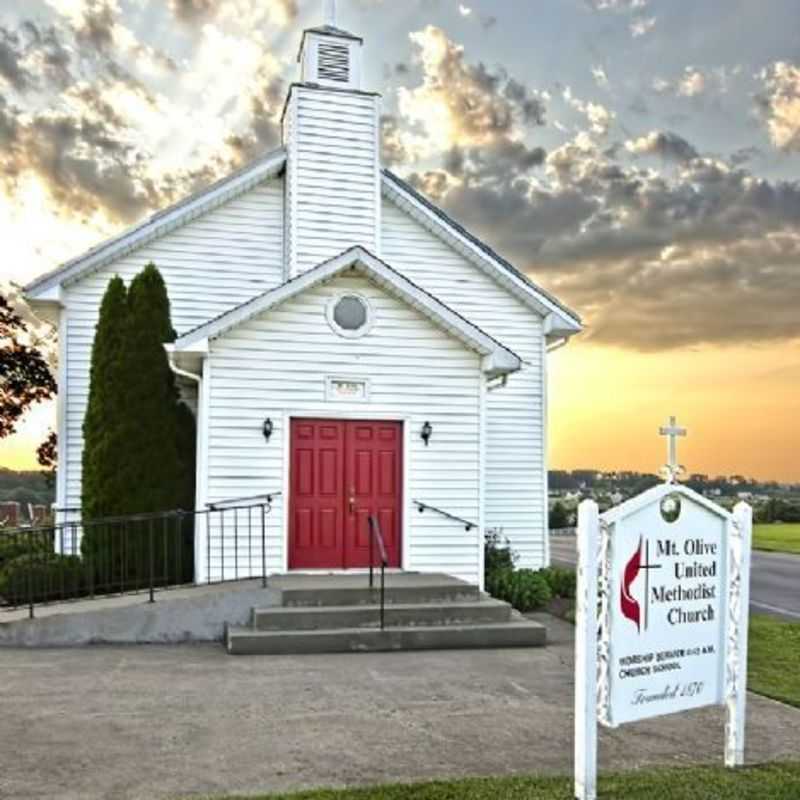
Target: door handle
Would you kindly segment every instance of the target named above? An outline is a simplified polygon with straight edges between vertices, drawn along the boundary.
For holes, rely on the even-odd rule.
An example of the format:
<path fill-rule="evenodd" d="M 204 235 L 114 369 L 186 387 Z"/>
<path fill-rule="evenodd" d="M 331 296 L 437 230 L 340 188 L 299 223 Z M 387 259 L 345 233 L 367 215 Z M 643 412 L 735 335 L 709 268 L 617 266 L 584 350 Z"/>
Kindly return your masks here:
<path fill-rule="evenodd" d="M 349 509 L 350 513 L 354 513 L 355 507 L 355 499 L 352 497 L 350 497 L 349 502 Z"/>

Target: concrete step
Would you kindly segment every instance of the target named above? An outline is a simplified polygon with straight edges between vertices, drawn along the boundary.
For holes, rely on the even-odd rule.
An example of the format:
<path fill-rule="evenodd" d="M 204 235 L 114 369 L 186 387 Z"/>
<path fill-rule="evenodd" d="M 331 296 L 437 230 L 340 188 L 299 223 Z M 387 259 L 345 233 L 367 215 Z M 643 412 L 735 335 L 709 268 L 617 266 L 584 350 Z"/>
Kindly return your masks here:
<path fill-rule="evenodd" d="M 293 631 L 365 628 L 379 627 L 380 605 L 351 605 L 346 606 L 314 606 L 276 607 L 253 610 L 253 626 L 256 631 Z M 402 627 L 434 626 L 509 622 L 511 611 L 510 604 L 490 598 L 481 600 L 419 604 L 392 603 L 385 607 L 385 621 L 387 626 Z"/>
<path fill-rule="evenodd" d="M 315 607 L 376 605 L 380 597 L 378 579 L 371 590 L 365 580 L 358 585 L 344 586 L 323 585 L 318 586 L 282 588 L 282 605 L 286 607 Z M 401 584 L 394 585 L 388 581 L 385 590 L 385 604 L 400 604 L 407 605 L 433 603 L 476 601 L 479 595 L 476 587 L 460 581 L 450 580 L 439 583 Z"/>
<path fill-rule="evenodd" d="M 356 628 L 308 631 L 258 631 L 251 628 L 231 627 L 227 628 L 226 643 L 230 655 L 284 655 L 411 650 L 475 649 L 484 648 L 537 647 L 546 645 L 546 629 L 541 624 L 515 616 L 512 622 L 478 625 L 426 626 L 388 628 L 384 631 L 367 628 Z"/>

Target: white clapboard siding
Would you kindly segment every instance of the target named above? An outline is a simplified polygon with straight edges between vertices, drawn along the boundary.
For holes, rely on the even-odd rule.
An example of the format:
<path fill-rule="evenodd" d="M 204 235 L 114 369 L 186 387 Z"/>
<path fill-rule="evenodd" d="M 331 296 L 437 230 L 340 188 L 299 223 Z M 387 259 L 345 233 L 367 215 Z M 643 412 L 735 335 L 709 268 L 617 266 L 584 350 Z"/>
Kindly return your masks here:
<path fill-rule="evenodd" d="M 67 287 L 65 292 L 67 384 L 64 388 L 66 430 L 60 433 L 60 470 L 64 470 L 64 494 L 57 499 L 60 507 L 79 507 L 81 498 L 82 427 L 88 395 L 91 351 L 101 300 L 111 276 L 119 275 L 128 283 L 149 262 L 155 262 L 166 282 L 170 299 L 173 325 L 180 335 L 283 281 L 283 179 L 274 179 L 255 188 Z M 181 388 L 191 408 L 196 409 L 196 390 L 182 381 Z"/>
<path fill-rule="evenodd" d="M 351 418 L 379 419 L 388 418 L 406 421 L 409 450 L 403 454 L 409 482 L 404 500 L 406 569 L 445 572 L 478 582 L 480 531 L 465 532 L 464 527 L 431 513 L 421 515 L 410 504 L 416 498 L 479 523 L 480 425 L 480 357 L 416 312 L 364 278 L 347 275 L 309 291 L 233 329 L 209 345 L 208 501 L 285 491 L 287 433 L 291 413 L 313 414 L 324 418 L 347 412 Z M 329 298 L 349 289 L 367 297 L 375 313 L 375 325 L 364 338 L 346 339 L 331 331 L 325 314 Z M 277 500 L 268 521 L 267 561 L 270 572 L 286 569 L 287 522 L 284 498 Z M 366 378 L 370 383 L 369 402 L 340 404 L 326 401 L 325 384 L 329 377 Z M 211 580 L 221 578 L 223 553 L 216 528 L 212 525 L 210 548 Z M 224 553 L 225 577 L 231 577 L 237 551 L 229 535 Z M 430 446 L 426 448 L 418 433 L 427 419 L 435 431 Z M 262 436 L 262 423 L 269 416 L 276 427 L 269 443 Z M 239 545 L 240 564 L 245 562 L 244 543 Z"/>
<path fill-rule="evenodd" d="M 510 376 L 506 386 L 487 393 L 486 512 L 486 529 L 495 529 L 509 539 L 522 567 L 539 568 L 546 562 L 547 515 L 545 505 L 546 454 L 545 449 L 545 407 L 542 320 L 528 307 L 500 286 L 481 270 L 398 207 L 384 197 L 382 212 L 382 256 L 386 262 L 517 353 L 524 362 L 523 370 Z"/>
<path fill-rule="evenodd" d="M 375 253 L 379 251 L 380 177 L 378 166 L 378 99 L 370 94 L 345 93 L 304 86 L 293 86 L 284 122 L 284 133 L 287 150 L 287 267 L 289 275 L 296 275 L 314 267 L 353 246 L 360 245 Z"/>

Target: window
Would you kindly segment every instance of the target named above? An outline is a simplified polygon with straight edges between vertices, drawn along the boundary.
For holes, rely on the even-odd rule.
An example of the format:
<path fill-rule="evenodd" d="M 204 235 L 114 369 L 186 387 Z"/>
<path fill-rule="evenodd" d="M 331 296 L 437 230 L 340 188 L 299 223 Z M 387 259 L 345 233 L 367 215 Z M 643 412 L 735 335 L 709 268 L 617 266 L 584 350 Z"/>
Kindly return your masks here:
<path fill-rule="evenodd" d="M 344 294 L 332 298 L 328 305 L 327 312 L 328 322 L 335 332 L 342 336 L 349 338 L 357 338 L 366 334 L 372 326 L 372 313 L 370 305 L 364 297 L 354 294 Z"/>

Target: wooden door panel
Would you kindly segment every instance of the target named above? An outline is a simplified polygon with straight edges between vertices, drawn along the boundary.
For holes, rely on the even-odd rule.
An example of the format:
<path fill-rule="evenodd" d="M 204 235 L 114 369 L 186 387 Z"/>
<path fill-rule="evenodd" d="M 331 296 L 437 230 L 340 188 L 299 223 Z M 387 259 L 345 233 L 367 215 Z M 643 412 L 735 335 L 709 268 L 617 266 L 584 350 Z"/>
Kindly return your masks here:
<path fill-rule="evenodd" d="M 289 561 L 290 569 L 341 569 L 344 565 L 344 508 L 343 503 L 345 426 L 344 422 L 321 420 L 304 420 L 292 422 L 290 450 L 290 504 Z"/>
<path fill-rule="evenodd" d="M 402 500 L 402 424 L 395 422 L 355 422 L 349 424 L 346 451 L 346 490 L 348 494 L 348 512 L 345 524 L 345 564 L 350 568 L 369 566 L 369 536 L 368 517 L 374 513 L 379 520 L 390 566 L 398 568 L 401 564 L 400 527 Z M 373 556 L 377 565 L 378 553 L 376 549 Z M 349 512 L 349 504 L 352 497 L 353 511 Z"/>

